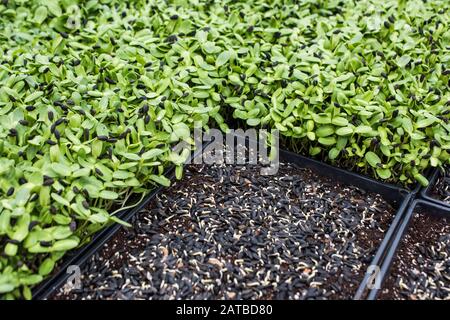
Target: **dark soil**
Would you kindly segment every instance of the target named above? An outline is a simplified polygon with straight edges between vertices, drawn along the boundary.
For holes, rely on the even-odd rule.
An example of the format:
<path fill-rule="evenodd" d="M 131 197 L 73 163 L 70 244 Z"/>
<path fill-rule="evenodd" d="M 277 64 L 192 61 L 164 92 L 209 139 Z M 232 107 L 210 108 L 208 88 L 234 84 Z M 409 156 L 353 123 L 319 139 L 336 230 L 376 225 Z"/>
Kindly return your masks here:
<path fill-rule="evenodd" d="M 450 299 L 450 219 L 446 219 L 423 214 L 419 214 L 414 217 L 408 232 L 402 241 L 395 260 L 391 269 L 391 273 L 386 282 L 380 295 L 380 299 L 406 299 L 410 300 L 437 299 Z"/>
<path fill-rule="evenodd" d="M 446 168 L 445 174 L 441 175 L 436 182 L 435 185 L 432 189 L 431 194 L 432 197 L 444 202 L 445 202 L 450 205 L 450 167 Z"/>

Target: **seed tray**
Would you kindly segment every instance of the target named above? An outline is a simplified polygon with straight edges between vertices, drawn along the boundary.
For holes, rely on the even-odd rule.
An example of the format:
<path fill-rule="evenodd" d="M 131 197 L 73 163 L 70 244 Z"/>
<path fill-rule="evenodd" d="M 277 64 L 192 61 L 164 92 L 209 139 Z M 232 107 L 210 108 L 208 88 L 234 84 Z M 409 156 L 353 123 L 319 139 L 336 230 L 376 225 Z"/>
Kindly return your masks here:
<path fill-rule="evenodd" d="M 386 256 L 387 251 L 390 248 L 391 242 L 404 218 L 404 214 L 419 192 L 421 188 L 421 184 L 417 184 L 410 190 L 394 185 L 381 182 L 369 177 L 327 164 L 323 162 L 310 158 L 285 150 L 280 150 L 280 159 L 297 165 L 311 169 L 319 175 L 332 177 L 344 185 L 353 185 L 367 191 L 377 193 L 387 200 L 391 204 L 398 209 L 390 226 L 386 232 L 384 238 L 377 251 L 370 265 L 380 268 Z M 366 274 L 358 289 L 355 294 L 354 299 L 357 300 L 368 298 L 369 294 L 368 284 L 371 279 L 372 273 L 372 268 Z M 250 140 L 247 136 L 246 140 L 247 146 Z M 428 170 L 425 176 L 429 177 L 430 173 Z"/>
<path fill-rule="evenodd" d="M 415 193 L 393 185 L 385 184 L 370 178 L 325 164 L 319 161 L 312 159 L 284 150 L 280 150 L 280 160 L 304 168 L 309 168 L 317 174 L 321 176 L 330 178 L 343 185 L 352 185 L 365 191 L 380 194 L 393 208 L 397 210 L 389 228 L 386 232 L 382 241 L 370 265 L 381 265 L 384 260 L 387 248 L 389 248 L 392 237 L 395 233 L 399 224 L 403 221 L 404 213 L 413 198 Z M 94 237 L 92 242 L 76 251 L 65 259 L 55 275 L 34 290 L 34 299 L 46 299 L 52 294 L 54 290 L 62 286 L 69 276 L 65 271 L 69 265 L 76 265 L 81 266 L 110 239 L 122 226 L 116 224 L 109 227 L 100 232 Z M 164 188 L 160 187 L 147 196 L 137 207 L 121 212 L 119 216 L 122 220 L 127 221 L 148 204 Z M 355 297 L 358 299 L 364 298 L 367 291 L 364 289 L 367 276 L 361 284 Z M 173 168 L 170 176 L 173 180 Z"/>
<path fill-rule="evenodd" d="M 426 200 L 430 202 L 434 203 L 440 206 L 445 210 L 449 210 L 450 212 L 450 203 L 440 200 L 434 197 L 432 193 L 435 186 L 443 175 L 442 171 L 439 169 L 435 169 L 432 173 L 429 180 L 429 185 L 421 191 L 421 197 Z"/>
<path fill-rule="evenodd" d="M 116 223 L 109 226 L 96 233 L 90 242 L 76 250 L 67 253 L 60 264 L 57 267 L 53 275 L 41 283 L 33 289 L 33 299 L 37 300 L 46 299 L 54 290 L 62 285 L 66 281 L 69 276 L 66 272 L 69 266 L 74 265 L 81 266 L 84 262 L 104 245 L 121 227 L 121 225 Z M 155 197 L 159 193 L 165 188 L 163 186 L 159 186 L 149 193 L 139 204 L 132 208 L 119 211 L 116 216 L 123 221 L 127 222 L 138 212 L 147 206 Z M 172 181 L 175 179 L 175 170 L 174 166 L 170 166 L 167 170 L 165 175 Z M 203 151 L 200 149 L 193 152 L 190 158 L 191 160 L 198 156 Z M 205 148 L 208 144 L 203 145 Z"/>
<path fill-rule="evenodd" d="M 382 197 L 353 186 L 346 186 L 318 175 L 309 168 L 299 168 L 291 163 L 281 162 L 278 171 L 272 175 L 260 175 L 261 165 L 207 164 L 186 166 L 184 179 L 163 192 L 143 210 L 131 219 L 132 228 L 122 229 L 82 267 L 82 290 L 68 291 L 61 287 L 50 299 L 261 299 L 351 299 L 363 278 L 364 274 L 394 216 L 395 209 Z"/>
<path fill-rule="evenodd" d="M 438 204 L 419 199 L 414 201 L 405 212 L 403 221 L 399 225 L 396 232 L 393 237 L 390 247 L 387 249 L 384 261 L 381 265 L 380 270 L 378 274 L 380 286 L 371 290 L 370 291 L 367 297 L 368 300 L 374 300 L 378 298 L 392 270 L 392 266 L 394 262 L 400 246 L 410 228 L 416 213 L 419 212 L 424 215 L 429 216 L 445 218 L 450 218 L 450 211 L 446 209 Z"/>
<path fill-rule="evenodd" d="M 301 167 L 306 167 L 311 169 L 319 175 L 332 177 L 344 185 L 352 185 L 360 188 L 366 191 L 378 193 L 395 208 L 398 208 L 397 212 L 394 217 L 389 228 L 386 232 L 384 238 L 377 251 L 370 265 L 380 267 L 385 258 L 386 252 L 390 245 L 392 237 L 396 234 L 399 225 L 403 220 L 405 211 L 414 198 L 419 188 L 415 187 L 415 191 L 411 192 L 405 189 L 389 184 L 385 184 L 370 178 L 351 172 L 308 158 L 299 155 L 288 151 L 283 150 L 280 155 L 281 159 L 295 164 Z M 354 297 L 355 300 L 364 299 L 368 293 L 367 285 L 370 278 L 371 273 L 367 273 L 364 278 Z"/>

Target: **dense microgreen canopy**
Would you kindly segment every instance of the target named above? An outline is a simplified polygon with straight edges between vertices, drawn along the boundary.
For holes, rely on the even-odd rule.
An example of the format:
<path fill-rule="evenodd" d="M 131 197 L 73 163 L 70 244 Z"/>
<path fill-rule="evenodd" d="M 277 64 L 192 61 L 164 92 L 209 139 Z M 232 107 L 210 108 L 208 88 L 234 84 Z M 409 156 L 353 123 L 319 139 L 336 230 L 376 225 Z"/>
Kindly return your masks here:
<path fill-rule="evenodd" d="M 226 130 L 230 114 L 251 126 L 278 128 L 296 150 L 359 168 L 382 179 L 402 183 L 427 182 L 421 174 L 426 168 L 449 163 L 450 136 L 449 132 L 450 20 L 449 1 L 443 0 L 279 1 L 138 0 L 134 1 L 103 0 L 97 1 L 67 0 L 7 0 L 0 3 L 0 170 L 0 293 L 6 298 L 31 297 L 30 288 L 52 272 L 56 262 L 68 251 L 89 240 L 90 235 L 108 223 L 119 222 L 111 212 L 128 204 L 132 194 L 145 194 L 153 184 L 169 185 L 163 171 L 171 164 L 176 164 L 178 177 L 185 154 L 177 155 L 171 148 L 181 140 L 192 143 L 191 132 L 196 124 L 206 130 L 210 124 Z"/>

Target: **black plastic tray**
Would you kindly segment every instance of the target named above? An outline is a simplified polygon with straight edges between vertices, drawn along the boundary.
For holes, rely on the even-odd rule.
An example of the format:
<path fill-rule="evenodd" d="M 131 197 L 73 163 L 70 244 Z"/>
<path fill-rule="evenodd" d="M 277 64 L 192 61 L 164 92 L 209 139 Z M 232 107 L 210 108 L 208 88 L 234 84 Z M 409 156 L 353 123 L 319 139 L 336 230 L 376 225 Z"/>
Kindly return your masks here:
<path fill-rule="evenodd" d="M 352 185 L 369 192 L 378 193 L 394 207 L 397 211 L 393 219 L 389 228 L 384 235 L 384 237 L 375 255 L 369 266 L 374 266 L 380 269 L 387 256 L 387 252 L 391 246 L 392 241 L 405 217 L 405 213 L 416 197 L 422 187 L 418 183 L 410 190 L 394 185 L 381 182 L 371 178 L 327 164 L 323 162 L 281 149 L 280 152 L 280 161 L 286 161 L 295 165 L 313 170 L 318 175 L 326 177 L 331 177 L 336 181 L 344 185 Z M 372 270 L 368 270 L 354 296 L 354 300 L 358 300 L 367 299 L 371 290 L 369 290 L 367 285 L 371 278 L 372 274 Z M 248 138 L 245 141 L 251 141 L 255 143 L 255 141 Z M 430 170 L 425 173 L 428 178 Z"/>
<path fill-rule="evenodd" d="M 280 160 L 289 162 L 301 167 L 305 167 L 313 170 L 316 174 L 327 177 L 332 177 L 334 181 L 344 185 L 352 185 L 358 187 L 363 190 L 379 194 L 397 210 L 389 228 L 384 235 L 384 237 L 375 255 L 370 264 L 371 266 L 375 266 L 381 269 L 382 264 L 386 258 L 386 253 L 390 247 L 393 238 L 396 234 L 399 227 L 405 217 L 405 213 L 409 206 L 412 202 L 419 188 L 417 186 L 413 192 L 390 184 L 384 184 L 371 178 L 366 177 L 308 158 L 299 155 L 288 151 L 281 150 L 280 155 Z M 354 299 L 357 300 L 365 299 L 370 291 L 367 286 L 372 273 L 366 273 L 358 289 L 355 294 Z"/>
<path fill-rule="evenodd" d="M 379 281 L 382 283 L 378 290 L 375 288 L 370 291 L 367 297 L 368 300 L 373 300 L 377 299 L 378 295 L 383 288 L 383 284 L 390 274 L 391 267 L 396 257 L 397 251 L 402 241 L 408 230 L 408 228 L 414 217 L 415 212 L 419 209 L 421 213 L 442 217 L 450 217 L 450 210 L 444 208 L 438 204 L 420 199 L 414 200 L 405 213 L 403 221 L 399 225 L 396 233 L 393 238 L 390 246 L 387 250 L 385 259 L 380 268 L 379 277 Z"/>
<path fill-rule="evenodd" d="M 420 194 L 422 198 L 428 201 L 436 204 L 443 207 L 445 209 L 450 210 L 450 203 L 445 202 L 436 198 L 432 197 L 431 192 L 437 181 L 442 175 L 442 171 L 439 169 L 435 169 L 431 175 L 429 181 L 430 182 L 428 186 L 422 190 Z"/>
<path fill-rule="evenodd" d="M 395 233 L 398 227 L 403 220 L 405 211 L 417 192 L 418 188 L 411 192 L 403 188 L 389 184 L 385 184 L 370 178 L 338 168 L 332 166 L 316 160 L 302 156 L 292 152 L 280 150 L 280 162 L 288 162 L 298 167 L 309 168 L 317 174 L 327 178 L 331 178 L 335 181 L 343 185 L 352 185 L 369 192 L 378 193 L 397 210 L 390 227 L 386 233 L 382 242 L 379 247 L 371 265 L 381 266 L 384 261 L 387 250 L 391 243 L 391 239 Z M 67 267 L 71 265 L 76 265 L 81 266 L 115 234 L 121 227 L 122 225 L 114 224 L 95 235 L 90 243 L 83 247 L 67 255 L 54 275 L 36 288 L 33 292 L 34 299 L 46 299 L 51 296 L 54 290 L 62 286 L 69 276 L 66 272 Z M 134 215 L 145 207 L 164 187 L 159 187 L 146 197 L 138 206 L 120 213 L 118 217 L 127 222 Z M 357 299 L 365 298 L 366 290 L 365 291 L 364 279 L 356 296 Z M 190 158 L 192 159 L 198 156 L 201 151 L 199 150 Z M 173 179 L 173 167 L 170 171 L 170 178 Z"/>

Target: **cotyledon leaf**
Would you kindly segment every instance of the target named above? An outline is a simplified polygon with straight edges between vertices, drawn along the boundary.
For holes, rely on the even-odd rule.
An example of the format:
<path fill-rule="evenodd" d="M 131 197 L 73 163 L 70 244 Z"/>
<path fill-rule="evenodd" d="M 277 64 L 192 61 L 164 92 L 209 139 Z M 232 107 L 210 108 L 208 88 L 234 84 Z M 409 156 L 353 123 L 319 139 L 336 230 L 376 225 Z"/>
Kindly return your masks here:
<path fill-rule="evenodd" d="M 381 160 L 379 156 L 375 153 L 371 151 L 370 151 L 365 154 L 365 158 L 370 165 L 371 166 L 376 168 L 380 163 L 381 165 Z"/>

